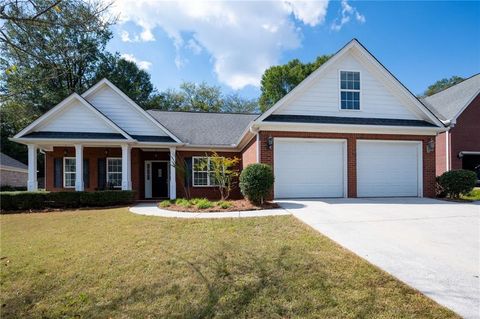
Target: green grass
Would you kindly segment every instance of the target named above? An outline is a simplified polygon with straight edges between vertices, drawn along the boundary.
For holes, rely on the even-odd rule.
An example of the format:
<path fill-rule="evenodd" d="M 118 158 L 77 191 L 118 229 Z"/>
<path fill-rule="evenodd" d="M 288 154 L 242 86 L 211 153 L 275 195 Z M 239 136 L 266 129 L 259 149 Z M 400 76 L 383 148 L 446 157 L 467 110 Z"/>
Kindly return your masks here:
<path fill-rule="evenodd" d="M 480 201 L 480 188 L 475 188 L 467 195 L 463 195 L 462 194 L 461 199 L 472 201 Z"/>
<path fill-rule="evenodd" d="M 100 210 L 8 215 L 0 216 L 1 241 L 0 308 L 2 318 L 147 318 L 426 318 L 458 318 L 455 314 L 444 308 L 289 216 L 239 219 L 182 220 L 130 214 L 125 208 Z"/>

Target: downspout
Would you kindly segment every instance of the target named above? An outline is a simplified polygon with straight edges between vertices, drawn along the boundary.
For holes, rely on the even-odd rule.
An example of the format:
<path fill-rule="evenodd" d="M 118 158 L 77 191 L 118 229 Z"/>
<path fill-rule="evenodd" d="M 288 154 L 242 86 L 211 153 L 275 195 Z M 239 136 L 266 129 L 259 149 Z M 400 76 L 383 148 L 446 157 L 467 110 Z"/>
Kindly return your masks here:
<path fill-rule="evenodd" d="M 446 171 L 449 171 L 449 132 L 448 130 L 444 133 L 446 133 Z"/>

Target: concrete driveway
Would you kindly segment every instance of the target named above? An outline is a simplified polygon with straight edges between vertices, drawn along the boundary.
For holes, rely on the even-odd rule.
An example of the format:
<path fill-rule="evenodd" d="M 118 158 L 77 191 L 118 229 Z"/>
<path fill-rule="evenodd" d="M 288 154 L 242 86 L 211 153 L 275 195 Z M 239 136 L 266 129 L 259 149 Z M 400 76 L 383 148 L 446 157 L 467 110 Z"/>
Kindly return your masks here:
<path fill-rule="evenodd" d="M 430 199 L 412 198 L 380 199 L 338 199 L 316 200 L 278 200 L 279 204 L 299 219 L 333 240 L 425 294 L 439 303 L 467 318 L 480 318 L 480 205 L 448 202 Z"/>

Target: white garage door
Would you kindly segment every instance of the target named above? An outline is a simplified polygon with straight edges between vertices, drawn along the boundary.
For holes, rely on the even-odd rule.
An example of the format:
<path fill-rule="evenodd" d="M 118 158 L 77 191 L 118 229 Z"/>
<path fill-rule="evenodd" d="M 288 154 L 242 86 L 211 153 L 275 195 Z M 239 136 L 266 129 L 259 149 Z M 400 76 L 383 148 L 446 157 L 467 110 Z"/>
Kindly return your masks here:
<path fill-rule="evenodd" d="M 387 197 L 410 196 L 419 196 L 421 193 L 421 149 L 421 142 L 387 141 L 357 141 L 357 196 L 362 197 Z"/>
<path fill-rule="evenodd" d="M 275 177 L 274 194 L 276 198 L 304 198 L 327 197 L 343 197 L 345 192 L 344 178 L 346 173 L 346 163 L 345 159 L 346 145 L 346 140 L 305 139 L 285 138 L 275 138 L 274 143 L 274 169 Z"/>

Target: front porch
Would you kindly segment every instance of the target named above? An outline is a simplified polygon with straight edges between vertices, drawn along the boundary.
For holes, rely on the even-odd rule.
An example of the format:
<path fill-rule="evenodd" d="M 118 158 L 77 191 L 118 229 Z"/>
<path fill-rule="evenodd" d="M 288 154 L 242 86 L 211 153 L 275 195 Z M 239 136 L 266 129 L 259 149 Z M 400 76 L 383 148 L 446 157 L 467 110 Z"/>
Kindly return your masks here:
<path fill-rule="evenodd" d="M 93 191 L 109 189 L 135 190 L 137 199 L 176 199 L 176 186 L 176 170 L 175 166 L 176 156 L 176 147 L 155 148 L 133 147 L 128 144 L 102 146 L 87 144 L 77 144 L 73 146 L 51 146 L 47 147 L 39 145 L 29 144 L 28 149 L 29 154 L 28 177 L 28 191 L 34 191 L 38 190 L 37 173 L 37 153 L 40 148 L 45 154 L 45 186 L 48 191 Z"/>

